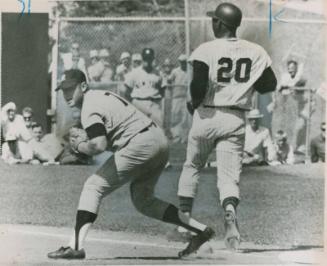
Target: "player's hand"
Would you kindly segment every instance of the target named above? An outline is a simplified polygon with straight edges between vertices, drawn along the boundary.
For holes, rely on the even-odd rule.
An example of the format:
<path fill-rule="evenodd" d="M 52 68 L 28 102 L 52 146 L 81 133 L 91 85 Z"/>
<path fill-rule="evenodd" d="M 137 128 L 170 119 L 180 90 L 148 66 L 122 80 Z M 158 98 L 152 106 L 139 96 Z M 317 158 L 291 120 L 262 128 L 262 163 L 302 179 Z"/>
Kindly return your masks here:
<path fill-rule="evenodd" d="M 87 134 L 86 133 L 83 129 L 73 128 L 72 128 L 69 133 L 70 133 L 69 138 L 69 142 L 72 150 L 76 153 L 80 153 L 78 149 L 78 146 L 83 142 L 87 142 L 88 140 Z"/>
<path fill-rule="evenodd" d="M 193 115 L 195 110 L 195 107 L 194 109 L 193 105 L 191 101 L 188 101 L 186 104 L 187 109 L 190 114 Z"/>

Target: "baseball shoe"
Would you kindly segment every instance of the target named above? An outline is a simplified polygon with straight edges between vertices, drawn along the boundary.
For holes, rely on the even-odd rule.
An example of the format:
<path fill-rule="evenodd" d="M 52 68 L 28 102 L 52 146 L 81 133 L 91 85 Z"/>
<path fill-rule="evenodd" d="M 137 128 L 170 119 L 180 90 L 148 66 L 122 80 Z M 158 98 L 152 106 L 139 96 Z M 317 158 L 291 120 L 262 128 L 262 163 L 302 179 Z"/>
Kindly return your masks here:
<path fill-rule="evenodd" d="M 183 258 L 186 257 L 191 254 L 196 252 L 203 244 L 213 238 L 215 234 L 214 230 L 209 227 L 207 227 L 204 231 L 194 236 L 192 236 L 186 248 L 178 253 L 179 258 Z"/>
<path fill-rule="evenodd" d="M 48 253 L 48 258 L 55 259 L 66 259 L 70 260 L 77 259 L 84 259 L 86 254 L 85 253 L 84 249 L 76 250 L 75 250 L 70 247 L 60 247 L 58 250 Z"/>
<path fill-rule="evenodd" d="M 183 232 L 181 232 L 177 229 L 179 228 L 177 227 L 173 230 L 167 233 L 166 237 L 168 241 L 170 241 L 186 243 L 189 241 L 190 241 L 191 237 L 192 237 L 191 232 L 187 231 Z"/>
<path fill-rule="evenodd" d="M 227 248 L 227 249 L 234 250 L 238 250 L 240 245 L 240 234 L 239 232 L 237 220 L 235 214 L 231 211 L 226 211 L 225 214 L 224 218 L 225 236 L 224 241 Z"/>

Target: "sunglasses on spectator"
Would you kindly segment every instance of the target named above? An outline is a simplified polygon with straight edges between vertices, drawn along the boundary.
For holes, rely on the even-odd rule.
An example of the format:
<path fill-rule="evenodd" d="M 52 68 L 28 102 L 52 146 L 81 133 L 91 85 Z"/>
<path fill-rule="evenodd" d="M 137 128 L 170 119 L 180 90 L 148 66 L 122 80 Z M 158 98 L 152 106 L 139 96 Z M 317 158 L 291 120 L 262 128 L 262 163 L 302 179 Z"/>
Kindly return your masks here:
<path fill-rule="evenodd" d="M 23 117 L 25 121 L 29 121 L 33 118 L 30 116 L 25 116 Z"/>

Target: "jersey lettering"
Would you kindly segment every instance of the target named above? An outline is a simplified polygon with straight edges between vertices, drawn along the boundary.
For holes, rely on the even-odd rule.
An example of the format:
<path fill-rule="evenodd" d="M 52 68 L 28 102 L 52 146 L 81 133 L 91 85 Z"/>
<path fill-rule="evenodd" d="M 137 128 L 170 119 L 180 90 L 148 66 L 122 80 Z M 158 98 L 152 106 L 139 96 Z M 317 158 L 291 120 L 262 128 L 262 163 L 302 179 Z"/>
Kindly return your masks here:
<path fill-rule="evenodd" d="M 249 81 L 250 77 L 250 73 L 252 64 L 252 60 L 249 58 L 241 58 L 236 61 L 235 66 L 235 73 L 234 78 L 236 82 L 243 83 Z M 227 83 L 231 81 L 232 77 L 233 64 L 233 60 L 231 58 L 223 57 L 218 60 L 218 63 L 221 67 L 218 68 L 217 75 L 217 81 L 219 82 L 223 82 Z"/>

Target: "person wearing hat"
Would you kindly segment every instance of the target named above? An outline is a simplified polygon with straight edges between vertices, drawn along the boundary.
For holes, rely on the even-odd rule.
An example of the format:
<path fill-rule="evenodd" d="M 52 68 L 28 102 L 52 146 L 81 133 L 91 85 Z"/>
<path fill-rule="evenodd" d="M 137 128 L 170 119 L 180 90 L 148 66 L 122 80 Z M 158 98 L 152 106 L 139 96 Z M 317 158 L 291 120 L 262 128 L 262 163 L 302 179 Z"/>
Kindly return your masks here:
<path fill-rule="evenodd" d="M 102 71 L 100 77 L 100 81 L 103 82 L 112 82 L 114 77 L 114 72 L 110 62 L 110 54 L 108 50 L 109 49 L 101 49 L 99 52 L 100 63 L 102 68 Z"/>
<path fill-rule="evenodd" d="M 120 62 L 121 64 L 117 66 L 116 71 L 116 80 L 119 81 L 124 81 L 127 73 L 129 73 L 131 70 L 131 58 L 130 53 L 125 51 L 125 52 L 122 53 L 120 57 Z"/>
<path fill-rule="evenodd" d="M 14 102 L 9 102 L 2 107 L 1 116 L 2 116 L 1 121 L 1 125 L 2 135 L 5 136 L 7 135 L 7 132 L 10 132 L 16 136 L 19 141 L 28 142 L 32 137 L 32 136 L 29 130 L 27 129 L 23 116 L 19 114 L 17 114 L 17 110 L 16 105 Z"/>
<path fill-rule="evenodd" d="M 247 116 L 248 124 L 245 129 L 245 139 L 243 159 L 243 165 L 266 165 L 275 160 L 276 154 L 274 146 L 268 129 L 264 127 L 259 125 L 259 121 L 263 116 L 258 109 L 254 109 L 249 112 Z"/>
<path fill-rule="evenodd" d="M 132 54 L 132 68 L 134 69 L 140 67 L 142 64 L 142 57 L 140 53 L 136 53 Z"/>
<path fill-rule="evenodd" d="M 283 164 L 294 164 L 295 161 L 293 148 L 292 147 L 288 142 L 287 134 L 282 130 L 278 130 L 275 136 L 274 145 L 276 152 L 276 159 L 278 163 Z"/>
<path fill-rule="evenodd" d="M 70 107 L 81 108 L 81 117 L 82 125 L 86 132 L 86 136 L 77 134 L 75 140 L 71 140 L 72 147 L 76 153 L 81 153 L 91 156 L 99 154 L 108 149 L 114 152 L 103 164 L 99 169 L 86 180 L 81 194 L 76 217 L 75 229 L 68 245 L 47 254 L 50 259 L 84 259 L 86 255 L 83 246 L 88 230 L 97 218 L 101 201 L 107 196 L 127 183 L 130 183 L 130 194 L 132 202 L 138 211 L 144 215 L 164 222 L 182 226 L 196 234 L 191 245 L 179 253 L 180 256 L 188 255 L 197 251 L 201 246 L 215 234 L 212 229 L 192 218 L 188 218 L 173 205 L 158 198 L 154 194 L 156 184 L 165 166 L 169 156 L 167 140 L 162 130 L 150 119 L 123 98 L 109 91 L 89 90 L 85 75 L 79 70 L 65 71 L 65 77 L 57 90 L 61 90 L 65 99 Z M 143 60 L 148 60 L 147 56 L 152 55 L 146 50 L 143 54 Z M 149 66 L 144 66 L 149 70 Z"/>
<path fill-rule="evenodd" d="M 310 148 L 311 162 L 315 163 L 318 162 L 325 162 L 325 139 L 326 133 L 325 131 L 326 127 L 326 123 L 324 122 L 322 122 L 320 128 L 320 134 L 312 139 L 310 144 Z"/>
<path fill-rule="evenodd" d="M 240 192 L 239 184 L 242 167 L 242 156 L 244 144 L 245 120 L 245 113 L 252 108 L 251 102 L 254 92 L 267 93 L 275 90 L 277 83 L 276 77 L 271 67 L 271 60 L 264 48 L 259 45 L 237 37 L 237 30 L 242 20 L 242 12 L 238 6 L 228 2 L 223 2 L 218 5 L 215 10 L 206 13 L 211 19 L 212 28 L 215 39 L 201 44 L 193 51 L 188 60 L 192 66 L 192 76 L 190 84 L 190 93 L 191 99 L 187 104 L 187 109 L 194 116 L 188 138 L 186 160 L 179 180 L 178 191 L 179 200 L 182 211 L 191 216 L 194 198 L 196 195 L 200 177 L 200 172 L 205 166 L 209 155 L 214 148 L 216 152 L 217 174 L 217 188 L 219 192 L 219 203 L 222 207 L 225 232 L 224 241 L 227 248 L 233 250 L 238 250 L 241 240 L 237 220 L 237 210 L 240 200 L 239 196 Z"/>
<path fill-rule="evenodd" d="M 180 142 L 185 143 L 187 140 L 187 134 L 189 127 L 189 115 L 186 108 L 185 108 L 187 100 L 188 77 L 187 72 L 187 57 L 185 54 L 181 54 L 178 58 L 179 66 L 172 71 L 172 100 L 171 123 L 171 130 L 174 142 Z"/>
<path fill-rule="evenodd" d="M 90 66 L 87 68 L 88 74 L 90 80 L 88 81 L 98 81 L 100 80 L 100 76 L 103 70 L 103 68 L 101 64 L 99 62 L 99 55 L 97 50 L 91 50 L 89 54 L 89 55 L 91 62 Z"/>
<path fill-rule="evenodd" d="M 163 122 L 161 104 L 163 94 L 162 79 L 155 71 L 153 64 L 154 58 L 155 60 L 154 50 L 150 48 L 144 48 L 142 52 L 142 67 L 133 70 L 126 76 L 125 85 L 125 89 L 124 93 L 127 99 L 131 99 L 134 106 L 135 106 L 160 126 L 163 127 Z"/>

